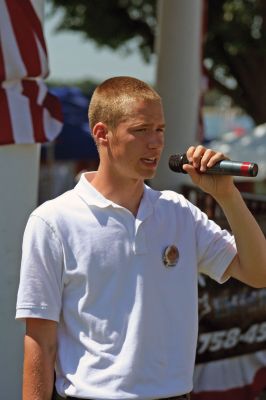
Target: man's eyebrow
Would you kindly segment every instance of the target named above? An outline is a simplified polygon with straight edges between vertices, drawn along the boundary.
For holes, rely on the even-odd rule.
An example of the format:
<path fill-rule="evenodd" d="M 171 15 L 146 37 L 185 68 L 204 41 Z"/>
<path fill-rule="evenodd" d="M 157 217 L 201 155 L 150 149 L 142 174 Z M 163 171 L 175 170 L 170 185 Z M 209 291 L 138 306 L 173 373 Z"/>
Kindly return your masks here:
<path fill-rule="evenodd" d="M 137 122 L 132 124 L 133 127 L 137 127 L 141 126 L 142 127 L 149 126 L 153 125 L 151 123 L 141 122 Z"/>
<path fill-rule="evenodd" d="M 135 127 L 148 127 L 153 125 L 153 123 L 141 122 L 135 122 L 137 123 L 133 123 L 132 125 L 133 129 Z M 164 124 L 158 124 L 158 127 L 163 128 L 167 127 L 166 126 L 165 122 Z"/>

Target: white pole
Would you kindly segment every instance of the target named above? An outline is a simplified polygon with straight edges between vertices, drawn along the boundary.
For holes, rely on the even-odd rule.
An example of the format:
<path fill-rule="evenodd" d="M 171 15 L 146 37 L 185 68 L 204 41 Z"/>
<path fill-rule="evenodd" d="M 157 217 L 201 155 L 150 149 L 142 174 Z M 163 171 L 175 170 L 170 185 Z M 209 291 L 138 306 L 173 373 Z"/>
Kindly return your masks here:
<path fill-rule="evenodd" d="M 11 145 L 0 146 L 0 184 L 1 188 L 0 203 L 0 319 L 1 323 L 0 336 L 0 382 L 1 398 L 8 400 L 18 400 L 22 398 L 22 381 L 24 324 L 15 320 L 15 311 L 20 269 L 22 237 L 29 214 L 37 206 L 39 172 L 40 144 L 13 144 Z M 33 5 L 39 17 L 43 22 L 44 10 L 44 1 L 37 0 Z"/>
<path fill-rule="evenodd" d="M 40 145 L 36 144 L 30 144 L 26 145 L 9 145 L 0 147 L 0 184 L 1 188 L 0 203 L 0 319 L 1 323 L 0 336 L 0 382 L 1 398 L 7 400 L 17 400 L 21 399 L 21 392 L 24 325 L 15 320 L 15 309 L 20 267 L 21 249 L 22 237 L 26 222 L 30 212 L 36 206 L 39 168 L 39 153 Z"/>
<path fill-rule="evenodd" d="M 198 112 L 200 88 L 200 50 L 201 34 L 202 0 L 159 0 L 159 14 L 158 18 L 159 30 L 157 45 L 158 62 L 157 71 L 157 89 L 162 97 L 165 111 L 166 123 L 166 143 L 165 148 L 156 177 L 151 182 L 152 186 L 158 189 L 170 189 L 177 190 L 180 184 L 185 182 L 189 183 L 188 177 L 182 174 L 176 174 L 169 170 L 168 165 L 169 155 L 176 153 L 183 153 L 191 145 L 195 144 L 198 121 Z"/>

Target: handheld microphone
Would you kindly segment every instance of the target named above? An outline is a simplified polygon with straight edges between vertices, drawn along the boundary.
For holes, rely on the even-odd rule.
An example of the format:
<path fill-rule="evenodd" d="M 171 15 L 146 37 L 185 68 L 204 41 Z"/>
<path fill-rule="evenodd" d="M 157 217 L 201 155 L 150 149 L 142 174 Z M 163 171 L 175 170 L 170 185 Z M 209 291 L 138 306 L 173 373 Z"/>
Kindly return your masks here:
<path fill-rule="evenodd" d="M 215 175 L 226 175 L 237 176 L 252 177 L 256 177 L 258 173 L 258 166 L 256 163 L 246 162 L 233 161 L 229 160 L 224 160 L 217 162 L 213 167 L 207 168 L 205 172 L 201 172 L 204 174 Z M 190 163 L 187 158 L 186 154 L 178 155 L 180 154 L 170 155 L 169 162 L 169 167 L 172 171 L 186 174 L 187 172 L 183 170 L 183 165 Z"/>

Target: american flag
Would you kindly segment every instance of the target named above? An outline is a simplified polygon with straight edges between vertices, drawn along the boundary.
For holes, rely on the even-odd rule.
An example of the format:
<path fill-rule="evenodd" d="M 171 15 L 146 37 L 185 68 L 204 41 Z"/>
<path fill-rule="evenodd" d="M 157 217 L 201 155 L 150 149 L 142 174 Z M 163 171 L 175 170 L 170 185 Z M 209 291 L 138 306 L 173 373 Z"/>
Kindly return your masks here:
<path fill-rule="evenodd" d="M 44 80 L 49 74 L 47 51 L 39 12 L 44 0 L 0 0 L 0 145 L 11 144 L 18 144 L 41 143 L 55 139 L 62 129 L 62 114 L 59 100 L 49 92 Z"/>

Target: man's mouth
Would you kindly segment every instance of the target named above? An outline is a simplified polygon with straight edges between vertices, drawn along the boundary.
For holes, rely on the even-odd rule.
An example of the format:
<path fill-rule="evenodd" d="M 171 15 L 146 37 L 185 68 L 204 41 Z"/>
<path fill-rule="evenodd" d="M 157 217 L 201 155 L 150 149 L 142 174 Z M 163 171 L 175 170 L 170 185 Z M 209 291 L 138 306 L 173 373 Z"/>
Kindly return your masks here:
<path fill-rule="evenodd" d="M 153 157 L 149 157 L 151 158 L 143 158 L 140 160 L 146 164 L 150 164 L 149 165 L 153 166 L 157 165 L 157 158 Z"/>
<path fill-rule="evenodd" d="M 152 163 L 156 162 L 156 158 L 145 158 L 143 159 L 145 162 Z"/>

